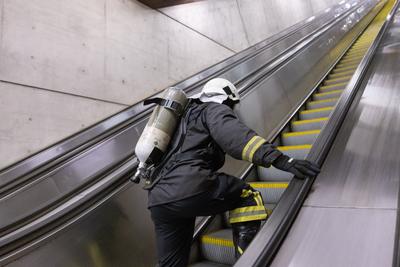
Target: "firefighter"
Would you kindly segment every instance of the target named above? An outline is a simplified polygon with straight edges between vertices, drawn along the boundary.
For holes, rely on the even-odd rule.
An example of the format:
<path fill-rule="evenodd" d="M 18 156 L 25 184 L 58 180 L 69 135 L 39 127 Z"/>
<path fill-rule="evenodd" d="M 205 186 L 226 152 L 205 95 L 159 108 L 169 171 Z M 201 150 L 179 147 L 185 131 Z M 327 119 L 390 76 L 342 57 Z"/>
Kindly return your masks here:
<path fill-rule="evenodd" d="M 153 172 L 146 186 L 149 191 L 149 207 L 155 228 L 159 267 L 187 266 L 190 252 L 196 216 L 208 216 L 230 211 L 230 222 L 232 227 L 236 258 L 240 256 L 247 247 L 256 234 L 260 227 L 261 221 L 267 219 L 267 214 L 260 193 L 238 178 L 218 171 L 224 164 L 226 153 L 237 159 L 245 160 L 264 167 L 273 166 L 281 170 L 290 172 L 301 178 L 308 176 L 314 176 L 319 172 L 319 168 L 309 161 L 294 159 L 282 153 L 255 132 L 250 129 L 237 118 L 233 110 L 234 105 L 239 102 L 240 98 L 236 88 L 231 82 L 221 78 L 216 78 L 207 82 L 200 93 L 192 97 L 182 117 L 181 122 L 171 142 L 170 149 L 161 162 Z"/>

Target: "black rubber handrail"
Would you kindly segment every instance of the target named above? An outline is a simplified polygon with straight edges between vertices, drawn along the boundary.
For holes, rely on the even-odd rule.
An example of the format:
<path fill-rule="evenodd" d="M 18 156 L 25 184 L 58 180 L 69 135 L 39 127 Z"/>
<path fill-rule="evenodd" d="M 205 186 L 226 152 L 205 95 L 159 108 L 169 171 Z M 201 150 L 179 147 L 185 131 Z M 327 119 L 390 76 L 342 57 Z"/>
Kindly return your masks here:
<path fill-rule="evenodd" d="M 313 177 L 303 180 L 293 179 L 282 196 L 280 201 L 269 219 L 265 224 L 249 247 L 234 266 L 252 266 L 256 267 L 263 266 L 268 266 L 272 261 L 281 244 L 300 210 L 305 199 L 309 192 L 314 181 Z M 373 43 L 362 60 L 354 75 L 347 86 L 333 112 L 330 119 L 324 127 L 321 132 L 309 153 L 307 159 L 316 163 L 321 166 L 326 157 L 335 138 L 342 124 L 354 98 L 363 81 L 369 65 L 389 25 L 393 18 L 394 11 L 398 8 L 399 2 L 397 1 Z"/>

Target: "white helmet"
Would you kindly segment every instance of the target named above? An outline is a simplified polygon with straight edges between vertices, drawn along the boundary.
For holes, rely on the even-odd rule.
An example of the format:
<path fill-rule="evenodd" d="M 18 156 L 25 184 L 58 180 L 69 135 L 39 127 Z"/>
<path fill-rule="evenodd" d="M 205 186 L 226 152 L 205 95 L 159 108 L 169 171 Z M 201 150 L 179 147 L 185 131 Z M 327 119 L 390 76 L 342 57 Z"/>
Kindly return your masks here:
<path fill-rule="evenodd" d="M 232 83 L 225 79 L 221 78 L 214 78 L 207 82 L 200 93 L 193 96 L 190 98 L 197 98 L 203 102 L 215 102 L 220 104 L 229 98 L 230 99 L 235 102 L 240 102 L 240 96 L 236 88 Z"/>

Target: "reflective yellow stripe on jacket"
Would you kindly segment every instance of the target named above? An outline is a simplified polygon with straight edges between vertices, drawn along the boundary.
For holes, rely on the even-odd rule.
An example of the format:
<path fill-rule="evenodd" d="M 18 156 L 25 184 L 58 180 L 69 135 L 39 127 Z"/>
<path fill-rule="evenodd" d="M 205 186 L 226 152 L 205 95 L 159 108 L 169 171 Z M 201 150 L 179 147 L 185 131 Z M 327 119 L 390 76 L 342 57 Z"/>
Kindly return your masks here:
<path fill-rule="evenodd" d="M 266 143 L 266 140 L 263 138 L 259 136 L 255 136 L 251 138 L 245 146 L 242 152 L 242 159 L 247 161 L 252 162 L 255 152 L 259 149 L 262 144 Z"/>

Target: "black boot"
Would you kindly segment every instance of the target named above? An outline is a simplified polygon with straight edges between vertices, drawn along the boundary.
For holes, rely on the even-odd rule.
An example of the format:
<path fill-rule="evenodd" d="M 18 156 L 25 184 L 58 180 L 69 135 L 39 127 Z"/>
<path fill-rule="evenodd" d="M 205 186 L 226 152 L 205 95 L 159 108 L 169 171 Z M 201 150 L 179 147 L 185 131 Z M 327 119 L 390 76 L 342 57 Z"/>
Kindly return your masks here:
<path fill-rule="evenodd" d="M 237 223 L 233 223 L 232 226 L 233 236 L 233 240 L 235 247 L 235 256 L 237 260 L 243 253 L 253 239 L 257 233 L 260 227 L 261 223 L 262 222 L 258 220 L 256 221 L 252 221 Z"/>

